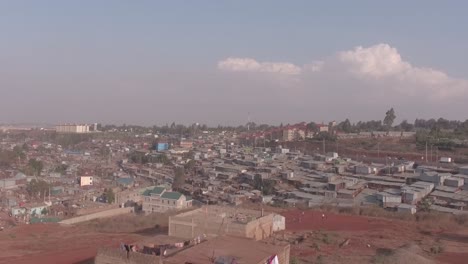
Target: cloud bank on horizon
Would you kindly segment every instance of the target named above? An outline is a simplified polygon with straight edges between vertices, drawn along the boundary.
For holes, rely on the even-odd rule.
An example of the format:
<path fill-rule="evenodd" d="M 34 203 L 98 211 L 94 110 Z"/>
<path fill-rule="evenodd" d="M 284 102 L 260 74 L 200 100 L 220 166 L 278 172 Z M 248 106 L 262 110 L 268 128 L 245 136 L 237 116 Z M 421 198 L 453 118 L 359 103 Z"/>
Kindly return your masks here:
<path fill-rule="evenodd" d="M 139 68 L 140 62 L 130 67 L 125 63 L 120 66 L 118 73 L 103 70 L 103 65 L 78 64 L 74 67 L 63 67 L 59 64 L 49 63 L 47 68 L 29 64 L 29 57 L 23 62 L 24 67 L 13 67 L 22 64 L 13 59 L 4 63 L 2 78 L 3 95 L 0 99 L 0 123 L 19 122 L 46 122 L 53 123 L 80 122 L 131 123 L 151 125 L 178 122 L 188 124 L 196 122 L 212 125 L 222 124 L 227 125 L 245 124 L 249 118 L 254 122 L 274 124 L 306 121 L 349 120 L 381 120 L 388 109 L 394 107 L 397 114 L 397 122 L 407 118 L 410 122 L 417 118 L 440 118 L 466 120 L 466 103 L 468 99 L 468 80 L 460 78 L 455 78 L 440 70 L 417 66 L 402 57 L 396 48 L 386 44 L 378 44 L 373 46 L 352 48 L 319 58 L 311 58 L 310 63 L 300 65 L 287 61 L 261 61 L 254 58 L 229 57 L 207 68 L 190 66 L 183 70 L 155 63 L 153 67 Z M 46 60 L 40 56 L 37 61 Z"/>
<path fill-rule="evenodd" d="M 394 93 L 404 96 L 416 97 L 432 101 L 452 98 L 467 95 L 468 89 L 468 80 L 454 78 L 441 71 L 430 68 L 413 66 L 410 62 L 403 60 L 397 49 L 385 43 L 381 43 L 368 47 L 359 46 L 347 51 L 341 51 L 322 61 L 315 61 L 310 64 L 299 66 L 289 62 L 260 62 L 252 58 L 238 58 L 230 57 L 218 62 L 218 69 L 227 72 L 261 73 L 272 75 L 269 77 L 275 77 L 301 76 L 302 86 L 316 86 L 330 80 L 330 77 L 355 81 L 357 85 L 371 86 L 385 93 Z"/>

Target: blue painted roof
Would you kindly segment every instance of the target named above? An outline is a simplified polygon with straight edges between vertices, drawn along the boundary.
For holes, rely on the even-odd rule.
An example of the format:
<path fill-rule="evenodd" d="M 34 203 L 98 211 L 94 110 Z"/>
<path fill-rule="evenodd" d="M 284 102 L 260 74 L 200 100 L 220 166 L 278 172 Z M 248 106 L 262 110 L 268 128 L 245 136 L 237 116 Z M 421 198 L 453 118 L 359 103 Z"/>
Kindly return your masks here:
<path fill-rule="evenodd" d="M 124 185 L 131 185 L 133 183 L 133 179 L 131 178 L 119 178 L 118 177 L 117 182 Z"/>

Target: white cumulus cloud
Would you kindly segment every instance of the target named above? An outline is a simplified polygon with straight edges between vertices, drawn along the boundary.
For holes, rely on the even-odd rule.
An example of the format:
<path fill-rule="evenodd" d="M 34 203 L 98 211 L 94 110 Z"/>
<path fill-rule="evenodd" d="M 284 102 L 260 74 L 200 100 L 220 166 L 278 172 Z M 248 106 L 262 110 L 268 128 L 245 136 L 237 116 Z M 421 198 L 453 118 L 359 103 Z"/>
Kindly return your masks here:
<path fill-rule="evenodd" d="M 291 63 L 277 62 L 259 62 L 253 59 L 249 58 L 235 58 L 231 57 L 224 60 L 218 62 L 218 69 L 226 71 L 241 72 L 252 72 L 275 73 L 289 75 L 297 75 L 301 73 L 302 69 L 299 67 Z"/>
<path fill-rule="evenodd" d="M 324 65 L 324 61 L 314 61 L 310 64 L 308 64 L 303 67 L 303 69 L 312 72 L 320 72 L 322 69 Z"/>
<path fill-rule="evenodd" d="M 418 93 L 424 93 L 431 98 L 440 98 L 460 95 L 468 91 L 468 81 L 451 77 L 441 71 L 423 67 L 415 67 L 408 62 L 403 60 L 397 49 L 387 44 L 379 44 L 366 48 L 360 46 L 348 51 L 338 52 L 338 60 L 344 65 L 348 72 L 365 80 L 376 80 L 384 87 L 388 86 L 388 80 L 395 84 L 389 88 L 410 95 L 414 95 Z"/>
<path fill-rule="evenodd" d="M 350 72 L 366 77 L 370 76 L 371 77 L 379 78 L 391 76 L 399 74 L 411 69 L 410 65 L 402 60 L 400 55 L 396 49 L 386 44 L 379 44 L 368 48 L 356 47 L 354 50 L 339 52 L 338 57 L 342 63 L 348 64 Z"/>
<path fill-rule="evenodd" d="M 451 77 L 442 71 L 426 67 L 413 66 L 410 62 L 404 60 L 396 48 L 384 43 L 366 47 L 359 46 L 349 50 L 338 52 L 324 60 L 316 60 L 301 67 L 289 62 L 260 62 L 251 58 L 237 58 L 231 57 L 218 62 L 218 69 L 225 71 L 238 72 L 271 73 L 281 76 L 297 76 L 297 78 L 287 78 L 283 81 L 292 85 L 298 85 L 301 81 L 304 87 L 330 86 L 326 83 L 335 82 L 339 79 L 344 83 L 353 80 L 352 85 L 346 85 L 347 89 L 353 89 L 360 92 L 365 92 L 362 87 L 367 87 L 369 93 L 375 93 L 383 95 L 395 94 L 412 97 L 416 96 L 420 99 L 442 99 L 468 95 L 468 80 Z M 337 86 L 333 89 L 343 89 Z"/>

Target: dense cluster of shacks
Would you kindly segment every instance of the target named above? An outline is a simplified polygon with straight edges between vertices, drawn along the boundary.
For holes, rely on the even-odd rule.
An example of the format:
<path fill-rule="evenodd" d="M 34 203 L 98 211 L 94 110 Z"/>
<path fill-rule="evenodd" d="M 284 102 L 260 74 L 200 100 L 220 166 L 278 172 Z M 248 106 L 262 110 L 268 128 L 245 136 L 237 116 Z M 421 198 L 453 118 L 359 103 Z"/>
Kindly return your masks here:
<path fill-rule="evenodd" d="M 387 208 L 414 213 L 423 199 L 430 201 L 432 210 L 461 214 L 466 208 L 468 193 L 468 168 L 464 166 L 451 166 L 449 170 L 441 167 L 416 166 L 410 161 L 392 159 L 384 164 L 368 163 L 341 156 L 337 153 L 317 153 L 308 155 L 282 147 L 243 147 L 234 133 L 203 132 L 198 137 L 181 140 L 180 135 L 168 136 L 157 136 L 153 134 L 137 135 L 132 134 L 120 137 L 109 134 L 82 142 L 72 147 L 66 147 L 32 137 L 24 139 L 2 138 L 0 145 L 1 150 L 11 150 L 18 146 L 24 148 L 25 158 L 0 171 L 1 208 L 4 214 L 10 215 L 18 222 L 29 222 L 33 218 L 64 218 L 82 215 L 117 207 L 132 206 L 136 203 L 143 204 L 147 201 L 146 212 L 155 212 L 179 208 L 173 205 L 183 204 L 190 207 L 192 203 L 207 204 L 226 204 L 237 205 L 247 201 L 292 207 L 297 206 L 315 207 L 324 204 L 340 206 L 354 206 L 377 205 Z M 189 163 L 195 163 L 194 167 L 186 170 L 185 183 L 175 192 L 170 191 L 174 180 L 174 167 L 185 167 Z M 26 186 L 33 180 L 43 180 L 50 184 L 49 189 L 37 194 L 28 194 Z M 26 175 L 22 170 L 30 159 L 40 160 L 44 165 L 39 175 Z M 138 163 L 129 158 L 131 152 L 154 158 L 145 163 Z M 111 188 L 116 196 L 112 204 L 108 204 L 106 193 Z M 149 189 L 155 190 L 153 186 L 162 186 L 165 191 L 159 194 L 155 191 L 147 193 Z"/>
<path fill-rule="evenodd" d="M 1 138 L 0 151 L 11 151 L 19 148 L 24 153 L 23 157 L 9 164 L 9 166 L 3 165 L 0 171 L 0 203 L 2 218 L 0 225 L 6 227 L 24 223 L 31 223 L 40 218 L 39 222 L 56 221 L 65 218 L 87 214 L 121 206 L 116 204 L 109 204 L 104 194 L 106 189 L 112 189 L 115 194 L 130 188 L 152 185 L 144 180 L 136 179 L 122 170 L 117 161 L 124 159 L 132 150 L 141 149 L 147 147 L 147 140 L 131 137 L 124 140 L 101 138 L 86 141 L 72 147 L 66 147 L 40 139 L 32 135 L 18 140 L 15 136 Z M 37 173 L 27 172 L 28 161 L 35 159 L 43 164 L 41 171 Z M 33 193 L 27 188 L 34 181 L 45 181 L 49 187 Z M 84 179 L 88 179 L 85 184 Z"/>
<path fill-rule="evenodd" d="M 398 211 L 415 213 L 421 200 L 427 200 L 433 210 L 457 214 L 463 213 L 468 200 L 467 180 L 468 174 L 468 167 L 451 165 L 447 168 L 416 165 L 411 161 L 397 159 L 385 160 L 386 164 L 368 163 L 344 157 L 340 157 L 338 153 L 319 153 L 308 155 L 281 147 L 273 148 L 251 148 L 218 142 L 194 147 L 191 153 L 202 153 L 206 157 L 193 156 L 198 162 L 199 172 L 188 178 L 182 191 L 204 204 L 238 204 L 248 201 L 268 203 L 280 206 L 301 206 L 312 207 L 328 204 L 342 207 L 376 205 Z"/>
<path fill-rule="evenodd" d="M 156 151 L 144 151 L 149 155 L 165 155 L 177 166 L 182 166 L 191 161 L 196 161 L 196 168 L 187 173 L 185 184 L 178 191 L 187 197 L 193 197 L 194 201 L 203 204 L 237 205 L 247 201 L 291 207 L 299 206 L 314 207 L 326 204 L 345 207 L 375 205 L 398 211 L 415 213 L 421 201 L 425 199 L 431 204 L 431 209 L 455 214 L 464 212 L 467 203 L 468 167 L 451 165 L 448 169 L 443 167 L 418 166 L 412 161 L 395 159 L 387 160 L 382 164 L 352 160 L 333 152 L 308 155 L 279 146 L 274 148 L 262 147 L 245 147 L 238 143 L 232 134 L 211 134 L 195 139 L 187 140 L 183 147 L 172 146 L 168 149 Z M 123 164 L 125 171 L 139 179 L 149 180 L 153 185 L 171 186 L 174 179 L 173 168 L 162 163 L 136 164 L 124 159 Z M 127 202 L 126 196 L 139 196 L 142 188 L 130 188 L 122 192 L 123 199 L 119 199 L 119 203 Z M 141 197 L 139 201 L 145 202 Z"/>
<path fill-rule="evenodd" d="M 247 201 L 266 203 L 282 206 L 299 206 L 312 207 L 328 204 L 342 207 L 376 205 L 399 211 L 414 213 L 423 199 L 429 201 L 432 210 L 454 213 L 463 213 L 468 198 L 465 182 L 468 176 L 468 167 L 451 165 L 449 169 L 441 167 L 418 166 L 411 161 L 397 159 L 385 160 L 383 164 L 359 161 L 346 157 L 340 157 L 338 153 L 317 153 L 308 155 L 279 146 L 274 148 L 262 147 L 243 147 L 230 135 L 211 135 L 200 139 L 193 139 L 190 148 L 176 148 L 167 150 L 147 152 L 151 155 L 168 155 L 179 167 L 192 160 L 196 161 L 196 169 L 187 174 L 186 181 L 179 191 L 183 194 L 202 204 L 225 204 L 237 205 Z M 174 179 L 169 167 L 158 163 L 141 166 L 127 162 L 126 167 L 136 175 L 151 179 L 155 185 L 171 185 Z"/>

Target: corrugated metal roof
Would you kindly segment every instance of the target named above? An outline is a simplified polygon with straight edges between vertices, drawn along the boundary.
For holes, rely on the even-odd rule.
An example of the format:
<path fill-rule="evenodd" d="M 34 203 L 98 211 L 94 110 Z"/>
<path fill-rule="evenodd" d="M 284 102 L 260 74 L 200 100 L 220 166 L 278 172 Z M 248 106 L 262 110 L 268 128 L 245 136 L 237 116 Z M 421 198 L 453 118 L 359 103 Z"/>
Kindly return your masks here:
<path fill-rule="evenodd" d="M 153 189 L 149 189 L 144 191 L 143 194 L 145 196 L 151 196 L 153 194 L 157 195 L 161 195 L 165 190 L 165 188 L 163 187 L 154 187 Z"/>
<path fill-rule="evenodd" d="M 179 200 L 182 195 L 181 193 L 177 192 L 164 192 L 161 197 L 161 198 L 168 199 Z"/>

